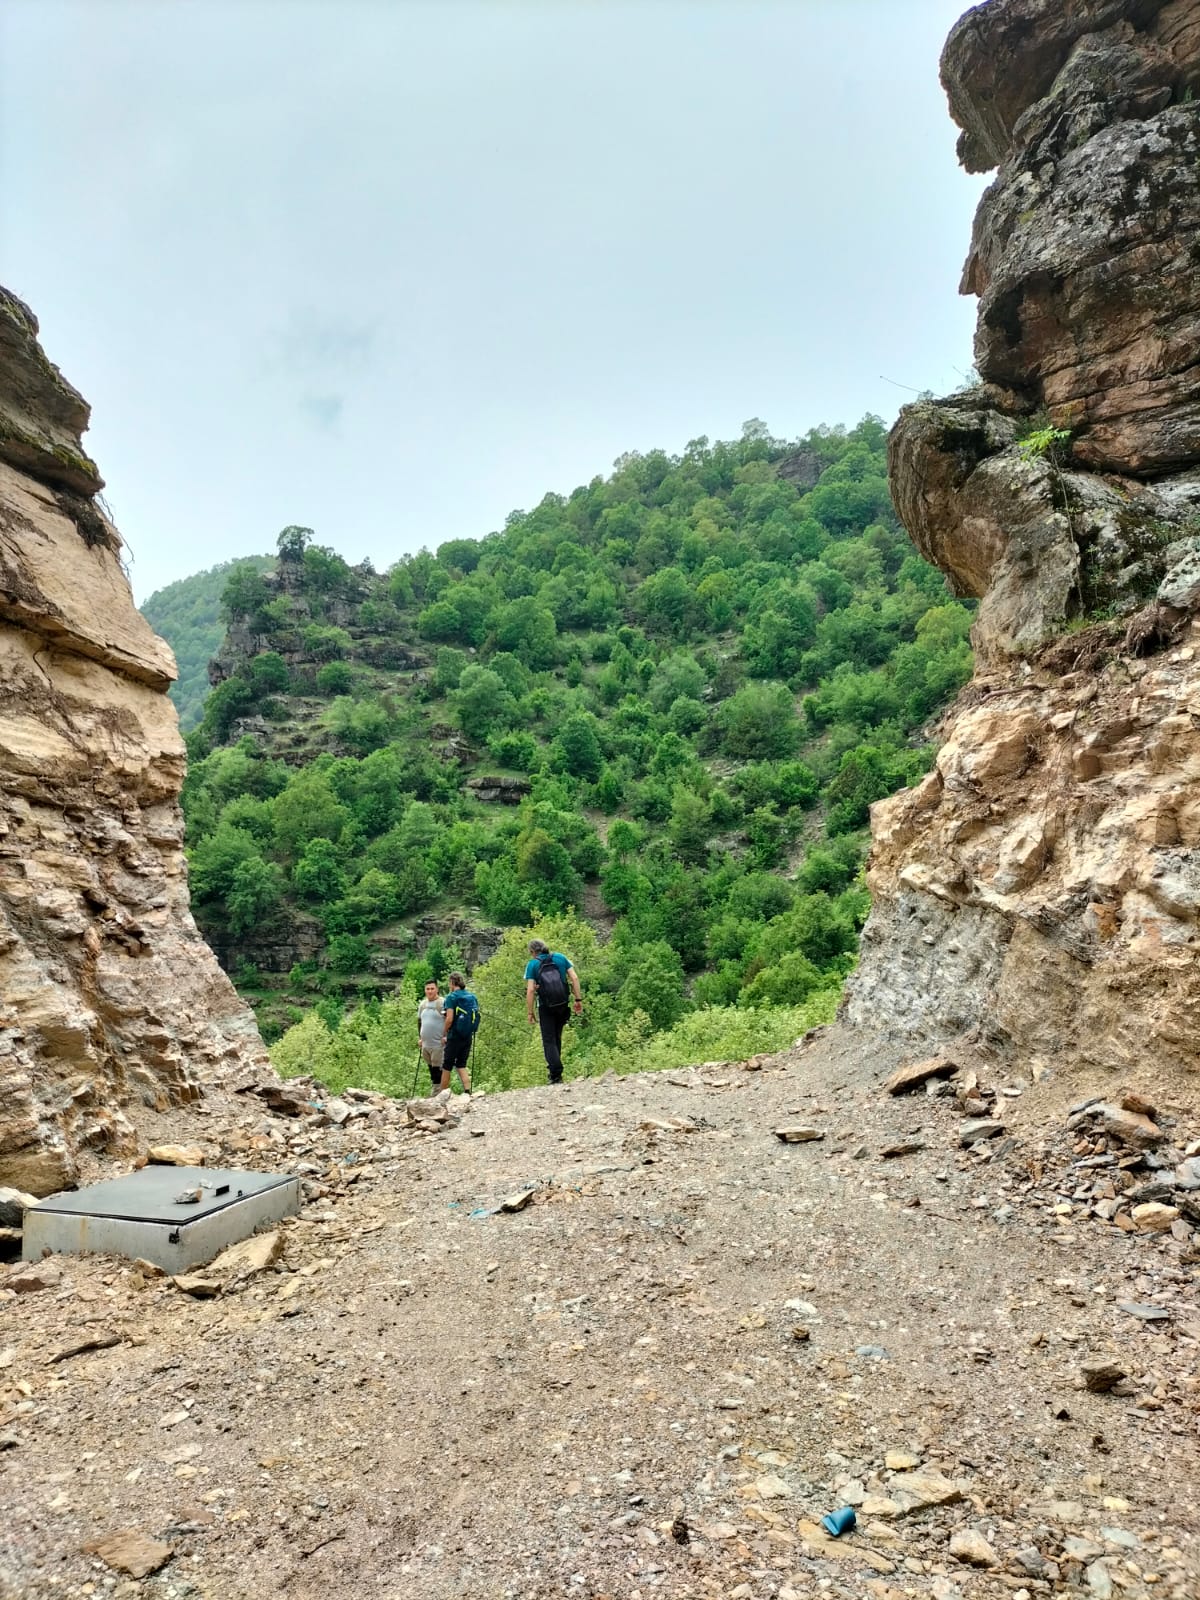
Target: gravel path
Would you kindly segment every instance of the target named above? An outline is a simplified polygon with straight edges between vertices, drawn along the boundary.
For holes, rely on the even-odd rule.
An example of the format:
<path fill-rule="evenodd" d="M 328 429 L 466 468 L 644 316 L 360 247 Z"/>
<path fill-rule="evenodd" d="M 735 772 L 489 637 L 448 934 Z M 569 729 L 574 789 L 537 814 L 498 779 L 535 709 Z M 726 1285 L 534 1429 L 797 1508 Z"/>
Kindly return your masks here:
<path fill-rule="evenodd" d="M 320 1132 L 229 1097 L 161 1122 L 161 1131 L 200 1139 L 215 1160 L 257 1136 L 265 1147 L 237 1164 L 312 1168 L 314 1199 L 284 1229 L 280 1263 L 217 1298 L 196 1299 L 110 1258 L 63 1259 L 61 1280 L 19 1295 L 0 1287 L 0 1595 L 45 1600 L 77 1595 L 388 1600 L 817 1596 L 1200 1595 L 1196 1267 L 1176 1240 L 1125 1234 L 1078 1215 L 1029 1175 L 1054 1091 L 1008 1080 L 1013 1149 L 960 1150 L 953 1100 L 881 1094 L 895 1054 L 836 1030 L 751 1072 L 733 1066 L 592 1082 L 476 1099 L 457 1129 L 433 1136 L 402 1131 L 395 1111 Z M 156 1574 L 132 1579 L 82 1547 L 124 1528 L 172 1547 Z M 1094 1355 L 1112 1355 L 1129 1380 L 1116 1394 L 1085 1391 L 1077 1369 Z M 836 1543 L 819 1533 L 819 1516 L 846 1501 L 858 1504 L 858 1529 Z M 784 1145 L 772 1130 L 803 1123 L 824 1137 Z M 94 1337 L 120 1342 L 54 1362 L 52 1356 Z M 512 1213 L 490 1209 L 533 1184 L 533 1198 Z M 1122 1300 L 1166 1313 L 1149 1322 L 1118 1308 Z M 888 1159 L 880 1151 L 895 1143 L 923 1146 Z"/>

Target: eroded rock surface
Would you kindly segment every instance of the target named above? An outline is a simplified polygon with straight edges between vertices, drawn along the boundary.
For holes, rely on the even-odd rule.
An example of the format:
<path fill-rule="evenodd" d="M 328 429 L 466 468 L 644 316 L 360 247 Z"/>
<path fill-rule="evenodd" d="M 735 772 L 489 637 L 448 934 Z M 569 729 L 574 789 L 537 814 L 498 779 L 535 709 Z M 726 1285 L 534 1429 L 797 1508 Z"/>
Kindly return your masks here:
<path fill-rule="evenodd" d="M 1200 283 L 1194 251 L 1200 202 L 1196 173 L 1200 137 L 1200 16 L 1192 0 L 992 0 L 964 15 L 948 40 L 941 67 L 953 115 L 964 130 L 959 152 L 972 170 L 1000 169 L 979 207 L 962 286 L 980 297 L 975 359 L 983 382 L 1011 390 L 1031 407 L 1046 407 L 1053 425 L 1074 431 L 1074 459 L 1093 468 L 1140 474 L 1167 472 L 1194 462 L 1200 422 Z"/>
<path fill-rule="evenodd" d="M 102 483 L 79 443 L 89 409 L 42 353 L 32 312 L 0 290 L 0 792 L 0 1182 L 41 1195 L 73 1183 L 81 1150 L 130 1148 L 137 1105 L 163 1106 L 196 1098 L 207 1073 L 266 1062 L 254 1022 L 198 933 L 190 915 L 178 798 L 185 767 L 184 748 L 166 690 L 176 671 L 170 650 L 137 612 L 119 558 L 120 538 L 90 497 Z"/>
<path fill-rule="evenodd" d="M 980 605 L 973 634 L 978 674 L 947 718 L 937 767 L 919 786 L 873 808 L 872 911 L 847 1008 L 851 1019 L 931 1043 L 968 1033 L 1010 1052 L 1119 1068 L 1145 1058 L 1182 1071 L 1200 1065 L 1200 272 L 1200 102 L 1200 9 L 1171 0 L 995 0 L 968 13 L 951 33 L 941 66 L 967 167 L 1000 169 L 977 214 L 963 290 L 980 296 L 976 356 L 983 383 L 966 393 L 904 409 L 888 450 L 896 507 L 920 550 Z"/>

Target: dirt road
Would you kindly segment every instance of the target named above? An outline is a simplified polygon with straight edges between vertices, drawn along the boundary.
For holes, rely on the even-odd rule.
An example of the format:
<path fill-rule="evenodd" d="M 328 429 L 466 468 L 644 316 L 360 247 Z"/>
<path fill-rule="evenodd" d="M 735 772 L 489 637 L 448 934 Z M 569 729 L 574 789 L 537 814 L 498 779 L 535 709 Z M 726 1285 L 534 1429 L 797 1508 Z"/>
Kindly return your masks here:
<path fill-rule="evenodd" d="M 110 1258 L 64 1259 L 45 1287 L 0 1299 L 0 1594 L 42 1600 L 81 1595 L 300 1600 L 476 1600 L 803 1596 L 1200 1595 L 1196 1268 L 1176 1241 L 1105 1228 L 1029 1172 L 1055 1089 L 998 1075 L 1014 1146 L 959 1149 L 960 1118 L 950 1099 L 884 1097 L 879 1086 L 897 1058 L 837 1030 L 753 1073 L 732 1067 L 574 1084 L 477 1100 L 454 1132 L 405 1134 L 386 1113 L 319 1134 L 226 1099 L 162 1125 L 223 1155 L 254 1126 L 273 1141 L 251 1164 L 337 1172 L 337 1182 L 285 1228 L 281 1263 L 217 1298 L 197 1299 Z M 133 1579 L 83 1548 L 119 1530 L 134 1530 L 172 1553 L 155 1574 Z M 1114 1394 L 1085 1391 L 1078 1368 L 1094 1355 L 1111 1355 L 1128 1378 Z M 859 1526 L 838 1542 L 819 1533 L 820 1515 L 850 1501 Z M 784 1145 L 773 1129 L 806 1124 L 823 1137 Z M 530 1185 L 534 1196 L 511 1213 L 492 1208 Z M 89 1338 L 117 1343 L 52 1361 Z"/>

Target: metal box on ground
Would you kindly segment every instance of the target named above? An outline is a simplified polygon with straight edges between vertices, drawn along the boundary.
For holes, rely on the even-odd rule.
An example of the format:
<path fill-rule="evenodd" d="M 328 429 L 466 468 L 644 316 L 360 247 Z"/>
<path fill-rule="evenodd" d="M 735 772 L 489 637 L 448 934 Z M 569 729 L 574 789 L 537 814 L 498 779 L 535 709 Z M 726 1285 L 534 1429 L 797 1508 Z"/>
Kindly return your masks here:
<path fill-rule="evenodd" d="M 174 1275 L 208 1262 L 222 1250 L 300 1209 L 300 1179 L 291 1176 L 235 1170 L 151 1165 L 126 1176 L 45 1198 L 24 1213 L 23 1260 L 38 1260 L 46 1253 L 100 1252 L 145 1259 Z M 181 1203 L 180 1196 L 201 1186 L 200 1200 Z"/>

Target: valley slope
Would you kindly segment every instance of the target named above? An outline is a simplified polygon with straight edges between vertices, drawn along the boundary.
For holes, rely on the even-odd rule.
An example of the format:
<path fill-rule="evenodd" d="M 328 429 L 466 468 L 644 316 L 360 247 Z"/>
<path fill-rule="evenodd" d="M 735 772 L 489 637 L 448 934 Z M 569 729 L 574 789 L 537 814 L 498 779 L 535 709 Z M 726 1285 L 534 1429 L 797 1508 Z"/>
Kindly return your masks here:
<path fill-rule="evenodd" d="M 275 571 L 235 568 L 222 602 L 230 630 L 211 671 L 215 686 L 195 734 L 185 801 L 195 914 L 271 1035 L 315 1006 L 328 1027 L 355 1001 L 370 1008 L 402 981 L 409 999 L 456 960 L 485 964 L 507 928 L 526 928 L 534 917 L 587 963 L 589 1031 L 577 1048 L 637 1050 L 696 1010 L 747 1011 L 737 1036 L 746 1049 L 787 1042 L 811 1015 L 828 1015 L 853 957 L 867 899 L 857 879 L 869 804 L 928 770 L 930 718 L 970 673 L 969 614 L 899 529 L 887 490 L 882 424 L 870 417 L 851 430 L 819 428 L 800 441 L 776 441 L 756 422 L 735 442 L 694 441 L 682 455 L 627 454 L 610 475 L 509 517 L 501 531 L 400 559 L 385 575 L 350 564 L 303 527 L 283 530 Z M 688 1052 L 730 1053 L 731 1036 L 705 1036 L 693 1020 Z M 318 1061 L 328 1040 L 311 1020 L 302 1059 Z M 520 1063 L 503 1059 L 501 1077 L 520 1082 Z"/>

